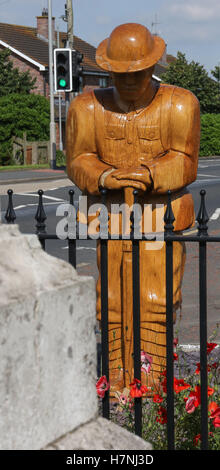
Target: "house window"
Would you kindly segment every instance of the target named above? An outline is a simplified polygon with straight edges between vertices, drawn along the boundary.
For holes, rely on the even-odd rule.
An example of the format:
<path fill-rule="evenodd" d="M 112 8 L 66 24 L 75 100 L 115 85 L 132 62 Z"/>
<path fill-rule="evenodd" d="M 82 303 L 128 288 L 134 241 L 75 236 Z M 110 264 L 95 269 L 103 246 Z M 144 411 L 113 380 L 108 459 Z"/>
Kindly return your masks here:
<path fill-rule="evenodd" d="M 107 77 L 101 77 L 103 78 L 99 78 L 99 86 L 102 88 L 106 88 L 107 86 Z"/>

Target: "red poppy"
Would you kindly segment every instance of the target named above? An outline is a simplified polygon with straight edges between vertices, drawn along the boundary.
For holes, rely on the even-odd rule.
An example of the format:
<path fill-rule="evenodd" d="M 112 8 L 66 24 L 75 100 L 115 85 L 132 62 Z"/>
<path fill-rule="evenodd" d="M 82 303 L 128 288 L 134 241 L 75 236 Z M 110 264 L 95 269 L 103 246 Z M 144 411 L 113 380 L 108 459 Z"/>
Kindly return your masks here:
<path fill-rule="evenodd" d="M 173 343 L 174 349 L 178 344 L 178 338 L 174 338 Z"/>
<path fill-rule="evenodd" d="M 193 442 L 195 447 L 196 446 L 198 445 L 198 444 L 201 439 L 201 434 L 197 434 L 194 438 Z"/>
<path fill-rule="evenodd" d="M 209 343 L 207 341 L 207 354 L 211 354 L 210 353 L 217 345 L 217 343 L 211 343 L 213 342 Z"/>
<path fill-rule="evenodd" d="M 191 391 L 188 398 L 184 398 L 184 399 L 186 402 L 186 409 L 189 413 L 190 412 L 189 409 L 193 410 L 191 412 L 193 412 L 195 408 L 199 406 L 201 403 L 201 387 L 198 385 L 196 385 L 194 389 L 194 390 Z M 207 395 L 210 396 L 214 393 L 214 389 L 208 386 Z M 188 399 L 192 398 L 191 399 L 191 400 Z M 188 407 L 188 410 L 187 409 Z"/>
<path fill-rule="evenodd" d="M 195 436 L 193 442 L 194 442 L 194 446 L 197 446 L 199 442 L 200 440 L 201 442 L 201 434 L 199 434 Z M 213 433 L 211 432 L 207 433 L 211 436 L 213 436 Z"/>
<path fill-rule="evenodd" d="M 214 391 L 214 389 L 208 386 L 208 391 L 207 392 L 208 396 L 209 396 L 213 395 Z"/>
<path fill-rule="evenodd" d="M 107 380 L 106 376 L 103 376 L 97 381 L 96 386 L 96 390 L 99 397 L 104 398 L 106 391 L 109 390 L 110 386 L 109 382 Z"/>
<path fill-rule="evenodd" d="M 156 394 L 154 394 L 153 397 L 153 402 L 156 403 L 161 403 L 163 400 L 164 399 L 160 396 L 162 395 Z"/>
<path fill-rule="evenodd" d="M 215 363 L 211 364 L 211 368 L 216 369 L 218 368 L 219 364 L 217 362 L 213 362 Z"/>
<path fill-rule="evenodd" d="M 166 424 L 167 422 L 167 411 L 164 407 L 160 406 L 158 410 L 158 416 L 156 417 L 156 421 L 162 424 Z"/>
<path fill-rule="evenodd" d="M 147 386 L 143 385 L 141 385 L 141 381 L 137 379 L 134 379 L 132 383 L 129 385 L 131 388 L 130 392 L 130 396 L 133 398 L 141 398 L 145 393 L 149 391 L 149 389 Z"/>
<path fill-rule="evenodd" d="M 173 355 L 173 357 L 174 361 L 178 360 L 178 354 L 174 352 Z"/>
<path fill-rule="evenodd" d="M 196 368 L 195 374 L 197 374 L 197 376 L 200 372 L 201 368 L 200 363 L 195 364 L 197 365 L 197 370 Z M 211 368 L 211 366 L 209 365 L 207 365 L 207 372 L 210 372 Z"/>
<path fill-rule="evenodd" d="M 215 402 L 210 402 L 208 408 L 209 411 L 212 412 L 216 411 L 217 407 L 218 409 L 218 404 Z"/>
<path fill-rule="evenodd" d="M 210 419 L 213 419 L 213 424 L 215 428 L 220 428 L 220 407 L 217 407 L 216 409 L 211 412 Z"/>
<path fill-rule="evenodd" d="M 176 379 L 174 376 L 174 391 L 177 393 L 179 393 L 184 390 L 190 388 L 190 384 L 185 383 L 183 379 Z"/>
<path fill-rule="evenodd" d="M 195 408 L 191 411 L 195 411 L 193 410 L 200 405 L 201 401 L 201 399 L 200 386 L 195 386 L 195 389 L 191 391 L 188 397 L 184 397 L 185 402 L 186 400 L 186 407 L 190 406 L 189 407 L 191 408 L 193 407 Z"/>

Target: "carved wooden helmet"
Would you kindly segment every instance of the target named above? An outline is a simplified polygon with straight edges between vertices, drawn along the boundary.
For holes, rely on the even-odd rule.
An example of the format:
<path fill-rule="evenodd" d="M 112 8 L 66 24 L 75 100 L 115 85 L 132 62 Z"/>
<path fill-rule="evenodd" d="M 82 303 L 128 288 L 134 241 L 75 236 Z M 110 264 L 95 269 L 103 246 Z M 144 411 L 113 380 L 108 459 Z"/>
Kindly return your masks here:
<path fill-rule="evenodd" d="M 163 54 L 165 49 L 165 43 L 163 39 L 157 36 L 152 35 L 146 27 L 142 25 L 134 23 L 129 23 L 118 26 L 111 33 L 110 37 L 101 42 L 96 51 L 96 63 L 103 69 L 109 71 L 121 73 L 139 71 L 150 67 L 156 64 Z"/>

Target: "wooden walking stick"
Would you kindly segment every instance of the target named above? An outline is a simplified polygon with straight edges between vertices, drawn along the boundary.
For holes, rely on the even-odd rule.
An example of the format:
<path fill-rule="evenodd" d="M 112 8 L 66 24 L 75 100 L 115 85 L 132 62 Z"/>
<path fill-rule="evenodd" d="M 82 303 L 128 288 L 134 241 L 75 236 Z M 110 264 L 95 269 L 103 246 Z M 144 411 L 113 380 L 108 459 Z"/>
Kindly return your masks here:
<path fill-rule="evenodd" d="M 133 378 L 133 321 L 132 278 L 132 242 L 129 240 L 123 240 L 122 244 L 123 254 L 122 268 L 123 272 L 123 285 L 122 308 L 122 351 L 125 387 L 128 387 Z M 124 201 L 127 206 L 126 209 L 126 224 L 124 234 L 130 234 L 130 215 L 134 203 L 133 188 L 131 187 L 124 188 Z"/>

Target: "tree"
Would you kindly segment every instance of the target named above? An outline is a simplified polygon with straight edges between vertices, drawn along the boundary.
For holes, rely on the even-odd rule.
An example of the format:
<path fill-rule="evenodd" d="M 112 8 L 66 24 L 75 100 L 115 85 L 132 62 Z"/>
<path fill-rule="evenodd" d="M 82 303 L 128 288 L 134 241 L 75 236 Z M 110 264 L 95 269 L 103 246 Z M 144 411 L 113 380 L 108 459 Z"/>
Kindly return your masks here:
<path fill-rule="evenodd" d="M 27 140 L 33 141 L 42 140 L 49 140 L 50 106 L 49 101 L 44 97 L 40 95 L 30 94 L 10 94 L 7 96 L 0 97 L 0 165 L 6 165 L 12 163 L 12 137 L 15 136 L 23 138 L 23 133 L 27 132 Z"/>
<path fill-rule="evenodd" d="M 200 103 L 201 111 L 203 113 L 220 113 L 220 100 L 218 83 L 210 77 L 204 67 L 197 62 L 194 61 L 188 62 L 185 55 L 178 50 L 177 56 L 177 60 L 169 65 L 166 72 L 161 77 L 163 82 L 185 88 L 189 90 L 196 95 Z"/>
<path fill-rule="evenodd" d="M 32 79 L 29 71 L 24 72 L 20 72 L 19 69 L 14 67 L 13 62 L 9 58 L 12 52 L 8 49 L 3 49 L 5 50 L 0 51 L 0 97 L 8 95 L 12 93 L 18 93 L 27 94 L 36 87 L 35 86 L 36 78 Z"/>

